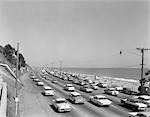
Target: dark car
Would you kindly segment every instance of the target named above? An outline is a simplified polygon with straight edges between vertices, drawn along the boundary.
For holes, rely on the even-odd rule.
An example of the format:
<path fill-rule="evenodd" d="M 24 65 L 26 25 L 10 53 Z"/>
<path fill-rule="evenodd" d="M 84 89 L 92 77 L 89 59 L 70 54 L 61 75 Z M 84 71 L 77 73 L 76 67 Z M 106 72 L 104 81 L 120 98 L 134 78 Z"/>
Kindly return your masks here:
<path fill-rule="evenodd" d="M 132 90 L 129 88 L 122 88 L 124 89 L 120 92 L 131 95 L 137 95 L 139 93 Z"/>

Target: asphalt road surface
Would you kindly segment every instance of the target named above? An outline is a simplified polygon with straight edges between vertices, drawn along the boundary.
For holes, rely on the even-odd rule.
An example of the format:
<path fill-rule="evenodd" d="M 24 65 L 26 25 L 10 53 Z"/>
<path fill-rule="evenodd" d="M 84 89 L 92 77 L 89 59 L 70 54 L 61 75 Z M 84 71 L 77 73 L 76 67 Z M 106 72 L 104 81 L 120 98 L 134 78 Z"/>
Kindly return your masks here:
<path fill-rule="evenodd" d="M 37 77 L 47 85 L 53 88 L 55 95 L 53 96 L 44 96 L 42 93 L 44 90 L 43 86 L 37 86 L 35 82 L 30 79 L 28 75 L 26 77 L 24 81 L 23 82 L 25 86 L 23 87 L 25 87 L 22 92 L 25 94 L 21 94 L 20 111 L 20 116 L 23 117 L 128 117 L 128 113 L 132 111 L 120 105 L 120 97 L 123 95 L 119 95 L 119 97 L 112 96 L 104 94 L 103 93 L 104 88 L 100 88 L 100 89 L 95 91 L 92 93 L 88 93 L 80 91 L 78 85 L 75 85 L 76 91 L 82 94 L 86 100 L 87 100 L 85 104 L 72 104 L 72 103 L 68 101 L 72 106 L 72 108 L 71 112 L 61 113 L 57 113 L 53 107 L 52 106 L 52 100 L 57 97 L 62 97 L 68 99 L 68 96 L 69 92 L 64 90 L 64 85 L 72 81 L 65 81 L 61 79 L 54 77 L 50 75 L 47 76 L 46 79 L 41 77 L 38 73 L 37 76 Z M 90 95 L 94 95 L 96 94 L 102 94 L 109 98 L 109 99 L 113 101 L 113 103 L 108 107 L 99 107 L 89 102 L 89 97 Z M 54 78 L 55 79 L 58 81 L 58 84 L 55 84 L 51 82 Z"/>

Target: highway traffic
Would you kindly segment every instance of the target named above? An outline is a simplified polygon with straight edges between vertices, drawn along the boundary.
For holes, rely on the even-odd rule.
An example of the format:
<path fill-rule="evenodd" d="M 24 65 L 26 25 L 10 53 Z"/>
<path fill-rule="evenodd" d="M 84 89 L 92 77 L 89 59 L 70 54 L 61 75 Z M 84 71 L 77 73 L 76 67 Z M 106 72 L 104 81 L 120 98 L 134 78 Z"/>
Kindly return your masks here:
<path fill-rule="evenodd" d="M 73 84 L 73 85 L 75 88 L 75 92 L 77 92 L 81 94 L 86 101 L 84 104 L 75 104 L 70 101 L 69 98 L 70 91 L 66 91 L 64 88 L 66 84 L 72 84 L 72 81 L 64 80 L 56 77 L 50 74 L 44 75 L 40 75 L 42 74 L 38 72 L 35 77 L 36 78 L 29 77 L 32 79 L 30 79 L 32 83 L 35 87 L 39 89 L 39 92 L 41 92 L 41 94 L 47 101 L 48 104 L 49 102 L 49 106 L 48 111 L 50 111 L 50 113 L 53 113 L 53 116 L 66 117 L 66 116 L 71 117 L 80 117 L 84 116 L 89 117 L 127 117 L 129 116 L 129 112 L 131 112 L 133 111 L 129 109 L 124 107 L 120 102 L 120 98 L 123 97 L 128 97 L 128 95 L 120 93 L 119 94 L 118 96 L 114 96 L 106 94 L 104 94 L 104 89 L 106 88 L 99 88 L 98 90 L 94 90 L 92 93 L 88 93 L 80 90 L 80 86 L 77 84 Z M 71 104 L 71 108 L 70 112 L 60 113 L 57 112 L 56 108 L 54 108 L 53 103 L 54 99 L 58 98 L 60 97 L 66 99 L 70 106 Z M 97 95 L 98 94 L 102 95 L 108 98 L 113 103 L 108 106 L 99 106 L 91 102 L 90 99 L 91 96 Z M 44 85 L 48 86 L 52 88 L 54 92 L 54 96 L 45 96 L 43 93 L 45 89 L 44 88 L 43 89 Z M 40 81 L 44 83 L 40 85 L 36 82 Z M 34 80 L 36 79 L 40 79 L 38 81 Z M 58 82 L 53 82 L 54 80 Z"/>

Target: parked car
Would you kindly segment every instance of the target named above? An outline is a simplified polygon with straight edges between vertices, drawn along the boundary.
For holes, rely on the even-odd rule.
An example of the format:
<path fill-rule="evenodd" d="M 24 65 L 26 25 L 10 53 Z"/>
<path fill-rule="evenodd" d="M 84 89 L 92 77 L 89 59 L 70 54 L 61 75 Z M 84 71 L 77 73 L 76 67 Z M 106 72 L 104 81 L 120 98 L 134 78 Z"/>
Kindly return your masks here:
<path fill-rule="evenodd" d="M 66 84 L 66 86 L 64 88 L 65 90 L 70 91 L 75 91 L 75 87 L 71 84 Z"/>
<path fill-rule="evenodd" d="M 84 81 L 90 84 L 94 83 L 93 82 L 93 81 L 89 79 L 85 79 Z"/>
<path fill-rule="evenodd" d="M 145 104 L 149 107 L 150 107 L 150 96 L 146 95 L 142 95 L 141 96 L 137 96 L 133 97 L 136 98 L 140 100 L 141 102 Z"/>
<path fill-rule="evenodd" d="M 95 90 L 98 90 L 100 88 L 95 84 L 91 84 L 91 88 Z"/>
<path fill-rule="evenodd" d="M 72 83 L 77 84 L 80 82 L 77 80 L 73 80 Z"/>
<path fill-rule="evenodd" d="M 69 95 L 69 100 L 74 103 L 79 103 L 77 104 L 81 103 L 83 103 L 81 104 L 85 103 L 85 100 L 81 94 L 77 92 L 71 92 Z"/>
<path fill-rule="evenodd" d="M 125 98 L 121 99 L 121 105 L 122 103 L 125 107 L 129 108 L 134 111 L 143 111 L 147 109 L 147 105 L 143 103 L 141 103 L 138 99 L 132 98 Z"/>
<path fill-rule="evenodd" d="M 123 87 L 115 85 L 111 85 L 111 87 L 115 88 L 117 91 L 121 92 L 123 89 Z"/>
<path fill-rule="evenodd" d="M 102 88 L 107 88 L 108 86 L 108 84 L 104 83 L 98 83 L 98 86 Z"/>
<path fill-rule="evenodd" d="M 38 86 L 43 86 L 44 84 L 44 83 L 40 81 L 38 82 L 37 83 Z"/>
<path fill-rule="evenodd" d="M 91 86 L 86 85 L 85 86 L 81 86 L 80 89 L 80 90 L 88 93 L 92 93 L 93 91 L 94 90 L 89 87 Z"/>
<path fill-rule="evenodd" d="M 84 84 L 86 83 L 80 80 L 78 81 L 78 85 L 82 86 L 86 85 Z"/>
<path fill-rule="evenodd" d="M 91 96 L 90 99 L 91 102 L 99 106 L 108 106 L 113 102 L 111 101 L 110 100 L 105 97 L 107 96 L 101 95 L 93 95 L 95 96 Z"/>
<path fill-rule="evenodd" d="M 116 96 L 120 93 L 114 88 L 108 88 L 104 90 L 104 93 L 115 96 Z"/>
<path fill-rule="evenodd" d="M 137 95 L 139 93 L 137 92 L 136 92 L 130 89 L 131 88 L 125 88 L 125 86 L 121 92 L 126 94 L 133 95 Z"/>
<path fill-rule="evenodd" d="M 73 81 L 73 77 L 69 76 L 68 77 L 68 81 Z"/>
<path fill-rule="evenodd" d="M 59 112 L 70 112 L 72 107 L 71 106 L 66 100 L 67 99 L 61 98 L 57 98 L 53 100 L 52 103 L 53 107 Z"/>

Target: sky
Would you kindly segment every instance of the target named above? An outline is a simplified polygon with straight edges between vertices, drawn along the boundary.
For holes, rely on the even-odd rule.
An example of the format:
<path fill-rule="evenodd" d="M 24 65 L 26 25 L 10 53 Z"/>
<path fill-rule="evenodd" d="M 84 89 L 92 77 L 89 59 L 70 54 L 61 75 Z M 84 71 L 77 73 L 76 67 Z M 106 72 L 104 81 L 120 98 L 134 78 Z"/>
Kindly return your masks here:
<path fill-rule="evenodd" d="M 25 58 L 27 63 L 32 66 L 48 66 L 59 67 L 61 62 L 64 67 L 134 67 L 138 67 L 141 62 L 141 52 L 135 49 L 138 47 L 143 48 L 150 48 L 150 1 L 142 0 L 75 0 L 15 0 L 0 0 L 0 44 L 4 46 L 9 43 L 16 48 L 18 41 L 19 43 L 19 51 L 23 54 Z M 146 66 L 150 67 L 150 51 L 145 51 L 145 62 Z M 120 50 L 123 51 L 121 55 L 119 54 Z"/>

